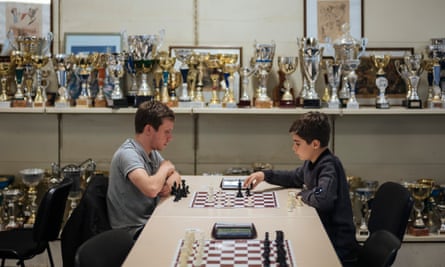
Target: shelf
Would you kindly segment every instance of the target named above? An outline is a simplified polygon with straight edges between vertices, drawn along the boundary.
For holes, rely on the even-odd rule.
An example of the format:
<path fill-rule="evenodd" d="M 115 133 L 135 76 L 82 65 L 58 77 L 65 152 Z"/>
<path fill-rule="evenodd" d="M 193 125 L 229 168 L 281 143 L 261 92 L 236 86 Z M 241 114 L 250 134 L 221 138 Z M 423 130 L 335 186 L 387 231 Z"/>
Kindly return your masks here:
<path fill-rule="evenodd" d="M 445 234 L 435 234 L 431 233 L 427 236 L 415 236 L 407 234 L 404 235 L 404 237 L 403 242 L 408 243 L 417 243 L 415 242 L 424 243 L 444 242 L 445 242 Z M 355 235 L 358 242 L 364 242 L 367 238 L 366 236 Z"/>

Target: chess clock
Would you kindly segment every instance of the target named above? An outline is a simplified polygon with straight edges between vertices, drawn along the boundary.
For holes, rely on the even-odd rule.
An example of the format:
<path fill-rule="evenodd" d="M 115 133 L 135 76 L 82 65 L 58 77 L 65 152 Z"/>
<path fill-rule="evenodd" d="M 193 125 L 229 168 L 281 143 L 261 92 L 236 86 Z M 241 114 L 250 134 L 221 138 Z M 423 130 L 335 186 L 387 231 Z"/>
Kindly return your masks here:
<path fill-rule="evenodd" d="M 246 177 L 223 177 L 220 185 L 221 189 L 225 190 L 229 190 L 246 189 L 242 186 Z M 241 189 L 240 186 L 240 182 L 241 184 Z"/>
<path fill-rule="evenodd" d="M 255 227 L 253 223 L 215 223 L 212 230 L 212 237 L 216 239 L 251 239 L 256 238 L 257 234 Z"/>

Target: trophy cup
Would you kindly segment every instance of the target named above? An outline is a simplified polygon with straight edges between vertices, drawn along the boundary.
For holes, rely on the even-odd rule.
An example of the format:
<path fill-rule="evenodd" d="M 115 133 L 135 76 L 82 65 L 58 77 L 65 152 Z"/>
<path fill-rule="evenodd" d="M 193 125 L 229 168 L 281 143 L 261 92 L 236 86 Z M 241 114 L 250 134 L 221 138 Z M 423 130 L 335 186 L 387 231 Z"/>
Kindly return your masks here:
<path fill-rule="evenodd" d="M 58 95 L 54 104 L 56 108 L 66 108 L 70 106 L 70 96 L 69 92 L 67 88 L 67 63 L 68 57 L 64 54 L 56 54 L 53 59 L 56 72 L 58 87 L 57 91 Z"/>
<path fill-rule="evenodd" d="M 109 56 L 107 63 L 107 69 L 109 74 L 113 81 L 113 90 L 111 95 L 112 103 L 113 108 L 117 108 L 128 107 L 128 102 L 124 95 L 122 90 L 120 86 L 120 80 L 125 73 L 124 67 L 124 63 L 125 59 L 123 54 L 119 53 L 114 53 Z"/>
<path fill-rule="evenodd" d="M 106 77 L 107 54 L 100 54 L 95 64 L 94 63 L 94 67 L 97 71 L 96 77 L 98 86 L 98 90 L 94 98 L 94 107 L 107 107 L 107 102 L 103 89 Z"/>
<path fill-rule="evenodd" d="M 248 92 L 249 88 L 249 79 L 255 71 L 255 69 L 251 67 L 241 67 L 239 73 L 240 71 L 241 82 L 242 86 L 241 87 L 241 95 L 238 103 L 238 107 L 243 108 L 251 107 L 251 99 Z"/>
<path fill-rule="evenodd" d="M 344 107 L 352 109 L 358 109 L 359 107 L 355 94 L 356 87 L 357 75 L 355 71 L 358 67 L 360 63 L 360 58 L 365 51 L 367 43 L 367 38 L 362 38 L 361 40 L 357 40 L 351 35 L 349 23 L 342 24 L 342 36 L 334 42 L 335 60 L 343 64 L 344 76 L 344 81 L 342 89 L 339 93 L 340 103 L 341 101 L 341 107 L 345 108 Z"/>
<path fill-rule="evenodd" d="M 319 97 L 315 89 L 315 84 L 317 80 L 320 73 L 320 66 L 323 54 L 324 47 L 320 47 L 317 39 L 313 38 L 303 38 L 300 42 L 300 49 L 299 51 L 300 55 L 300 59 L 302 62 L 302 71 L 305 78 L 309 81 L 310 85 L 309 89 L 306 94 L 303 101 L 303 108 L 321 108 L 321 102 Z"/>
<path fill-rule="evenodd" d="M 408 79 L 411 86 L 411 93 L 407 101 L 407 108 L 414 109 L 422 109 L 422 101 L 418 94 L 418 87 L 420 80 L 420 76 L 423 71 L 423 54 L 415 54 L 413 55 L 404 55 L 404 63 L 408 71 Z"/>
<path fill-rule="evenodd" d="M 377 70 L 375 83 L 378 89 L 379 89 L 379 93 L 376 99 L 376 108 L 381 109 L 387 109 L 391 106 L 390 105 L 385 95 L 385 89 L 387 88 L 388 84 L 388 79 L 386 78 L 386 74 L 384 70 L 385 67 L 389 64 L 390 60 L 390 55 L 376 55 L 374 54 L 370 56 L 370 58 Z"/>
<path fill-rule="evenodd" d="M 297 69 L 298 65 L 298 57 L 294 56 L 280 56 L 277 58 L 278 62 L 278 66 L 280 71 L 284 73 L 285 77 L 285 79 L 283 83 L 284 88 L 281 89 L 282 95 L 281 94 L 281 99 L 279 101 L 279 106 L 283 108 L 287 107 L 292 108 L 296 107 L 295 100 L 295 98 L 292 92 L 291 93 L 291 88 L 289 80 L 289 75 L 293 74 Z"/>
<path fill-rule="evenodd" d="M 204 83 L 204 74 L 207 67 L 206 66 L 206 62 L 208 62 L 210 55 L 209 53 L 198 53 L 200 54 L 193 55 L 191 59 L 192 64 L 193 66 L 193 61 L 196 60 L 196 86 L 192 100 L 191 106 L 197 108 L 206 106 L 205 105 L 205 101 L 203 93 Z M 194 87 L 192 84 L 192 88 Z"/>
<path fill-rule="evenodd" d="M 172 99 L 171 101 L 168 86 L 169 84 L 170 72 L 175 63 L 176 59 L 177 58 L 171 57 L 170 57 L 168 52 L 166 51 L 160 51 L 157 57 L 160 66 L 162 70 L 162 78 L 163 84 L 161 90 L 161 102 L 171 105 L 174 105 L 175 100 L 177 103 L 177 99 Z"/>
<path fill-rule="evenodd" d="M 235 84 L 235 78 L 234 74 L 238 71 L 240 67 L 238 63 L 234 63 L 230 62 L 232 63 L 227 63 L 223 65 L 224 72 L 228 73 L 228 82 L 229 86 L 227 91 L 223 98 L 222 103 L 223 107 L 230 108 L 236 108 L 237 106 L 237 102 L 235 98 L 234 90 Z"/>
<path fill-rule="evenodd" d="M 338 87 L 340 84 L 342 72 L 342 64 L 340 63 L 335 63 L 331 60 L 325 60 L 325 65 L 327 73 L 327 79 L 332 91 L 328 103 L 328 108 L 332 109 L 336 109 L 340 108 L 340 101 L 338 97 L 337 91 Z"/>
<path fill-rule="evenodd" d="M 415 201 L 415 202 L 413 207 L 416 213 L 415 221 L 412 226 L 411 231 L 415 232 L 417 236 L 418 235 L 423 235 L 428 234 L 428 230 L 423 220 L 422 213 L 425 207 L 424 202 L 430 195 L 432 189 L 430 185 L 419 183 L 410 183 L 408 187 Z"/>
<path fill-rule="evenodd" d="M 10 71 L 10 67 L 11 67 L 10 63 L 6 62 L 1 62 L 0 65 L 0 84 L 1 88 L 0 101 L 0 108 L 4 108 L 9 107 L 11 106 L 11 102 L 7 93 L 8 92 L 7 88 L 8 84 L 8 79 Z"/>
<path fill-rule="evenodd" d="M 19 228 L 19 224 L 16 220 L 16 202 L 23 196 L 23 192 L 19 189 L 5 189 L 3 192 L 3 197 L 7 204 L 8 210 L 7 214 L 8 214 L 9 219 L 7 224 L 5 227 L 6 230 L 10 230 L 12 229 Z"/>
<path fill-rule="evenodd" d="M 49 61 L 50 57 L 48 56 L 36 55 L 32 55 L 31 58 L 34 66 L 36 70 L 36 81 L 37 85 L 36 94 L 34 100 L 34 107 L 43 107 L 45 104 L 47 99 L 46 92 L 46 87 L 43 86 L 43 78 L 42 69 Z"/>
<path fill-rule="evenodd" d="M 368 236 L 369 234 L 368 225 L 367 227 L 367 222 L 369 215 L 370 210 L 368 206 L 368 200 L 370 200 L 373 196 L 375 192 L 375 189 L 371 187 L 360 187 L 355 190 L 358 196 L 361 203 L 361 218 L 360 225 L 358 230 L 358 234 L 361 236 Z"/>
<path fill-rule="evenodd" d="M 188 82 L 187 84 L 189 69 L 188 65 L 192 53 L 192 49 L 175 49 L 175 55 L 178 62 L 180 62 L 179 70 L 181 74 L 182 83 L 181 86 L 181 93 L 179 97 L 179 106 L 182 107 L 186 107 L 190 106 L 191 97 L 190 97 L 188 89 Z"/>
<path fill-rule="evenodd" d="M 428 81 L 430 85 L 431 91 L 428 98 L 429 99 L 428 103 L 428 107 L 432 109 L 437 108 L 442 108 L 442 101 L 440 84 L 441 74 L 441 67 L 438 61 L 439 60 L 432 59 L 434 60 L 429 60 L 429 64 L 426 64 L 425 69 L 427 69 L 428 73 Z"/>
<path fill-rule="evenodd" d="M 16 91 L 14 95 L 12 103 L 12 107 L 26 107 L 26 101 L 22 89 L 23 84 L 24 68 L 23 63 L 24 65 L 24 55 L 21 51 L 15 50 L 11 52 L 11 61 L 15 66 L 15 77 Z"/>
<path fill-rule="evenodd" d="M 208 103 L 208 107 L 211 108 L 221 108 L 222 106 L 219 95 L 220 89 L 219 91 L 219 87 L 221 76 L 221 67 L 222 65 L 220 59 L 217 55 L 209 55 L 209 57 L 207 61 L 206 60 L 206 65 L 209 70 L 210 74 L 210 78 L 212 82 L 212 92 L 210 101 Z"/>
<path fill-rule="evenodd" d="M 34 225 L 36 217 L 37 207 L 36 201 L 37 197 L 37 192 L 36 187 L 41 181 L 44 177 L 44 170 L 42 169 L 30 168 L 32 169 L 25 169 L 20 171 L 20 173 L 23 183 L 28 186 L 28 193 L 27 191 L 29 201 L 27 209 L 31 211 L 29 218 L 25 224 L 27 227 L 31 227 Z"/>
<path fill-rule="evenodd" d="M 267 85 L 268 77 L 273 65 L 273 59 L 275 52 L 276 46 L 274 41 L 270 44 L 260 44 L 255 42 L 254 47 L 254 51 L 255 51 L 253 59 L 255 62 L 256 75 L 259 80 L 259 86 L 255 95 L 254 106 L 258 108 L 273 108 L 273 102 L 271 98 L 267 94 Z"/>
<path fill-rule="evenodd" d="M 407 106 L 407 103 L 412 91 L 412 87 L 410 82 L 408 78 L 409 74 L 409 72 L 407 67 L 403 62 L 402 64 L 399 60 L 395 60 L 394 63 L 395 68 L 397 72 L 404 82 L 406 86 L 407 90 L 406 96 L 404 100 L 402 102 L 402 106 Z"/>

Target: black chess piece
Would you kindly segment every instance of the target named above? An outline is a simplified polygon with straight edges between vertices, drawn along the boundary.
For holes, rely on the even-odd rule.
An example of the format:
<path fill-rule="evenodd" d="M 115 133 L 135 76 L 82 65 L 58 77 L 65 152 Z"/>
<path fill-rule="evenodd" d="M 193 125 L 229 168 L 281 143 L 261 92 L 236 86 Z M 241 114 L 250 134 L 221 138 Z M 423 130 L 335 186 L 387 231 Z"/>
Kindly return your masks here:
<path fill-rule="evenodd" d="M 252 185 L 249 185 L 246 189 L 245 195 L 248 196 L 246 197 L 252 196 L 251 191 L 251 189 Z"/>
<path fill-rule="evenodd" d="M 236 197 L 243 197 L 243 194 L 241 190 L 242 190 L 242 183 L 240 178 L 238 181 L 238 191 Z"/>

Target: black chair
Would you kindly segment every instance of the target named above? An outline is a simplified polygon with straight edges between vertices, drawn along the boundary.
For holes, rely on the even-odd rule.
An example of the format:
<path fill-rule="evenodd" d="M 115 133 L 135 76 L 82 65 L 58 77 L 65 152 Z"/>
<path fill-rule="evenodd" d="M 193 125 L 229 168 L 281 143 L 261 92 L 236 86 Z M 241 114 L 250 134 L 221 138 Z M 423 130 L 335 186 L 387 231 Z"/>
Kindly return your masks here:
<path fill-rule="evenodd" d="M 24 267 L 24 261 L 42 253 L 46 250 L 52 267 L 54 267 L 54 264 L 49 244 L 49 242 L 58 239 L 66 207 L 66 203 L 72 182 L 71 180 L 66 179 L 58 185 L 48 190 L 44 195 L 40 203 L 36 216 L 34 227 L 26 229 L 24 228 L 0 232 L 0 258 L 2 258 L 2 267 L 5 265 L 5 259 L 18 259 L 17 265 Z"/>
<path fill-rule="evenodd" d="M 63 266 L 66 267 L 73 267 L 74 265 L 75 253 L 80 245 L 92 237 L 98 234 L 111 229 L 108 216 L 106 201 L 106 197 L 108 185 L 108 177 L 103 175 L 98 174 L 91 177 L 88 183 L 84 193 L 77 207 L 76 207 L 67 221 L 62 231 L 61 238 L 61 246 Z"/>
<path fill-rule="evenodd" d="M 368 223 L 368 228 L 371 234 L 379 230 L 387 230 L 393 234 L 402 242 L 414 202 L 408 189 L 398 183 L 392 182 L 385 182 L 377 190 L 374 197 L 370 203 L 371 212 Z"/>
<path fill-rule="evenodd" d="M 134 243 L 132 236 L 126 231 L 119 229 L 113 229 L 101 233 L 91 238 L 82 244 L 77 250 L 75 258 L 75 267 L 120 267 L 123 263 Z"/>
<path fill-rule="evenodd" d="M 387 267 L 391 266 L 401 245 L 401 241 L 395 235 L 388 231 L 384 230 L 379 230 L 374 232 L 368 237 L 363 246 L 360 250 L 358 257 L 358 267 Z"/>

